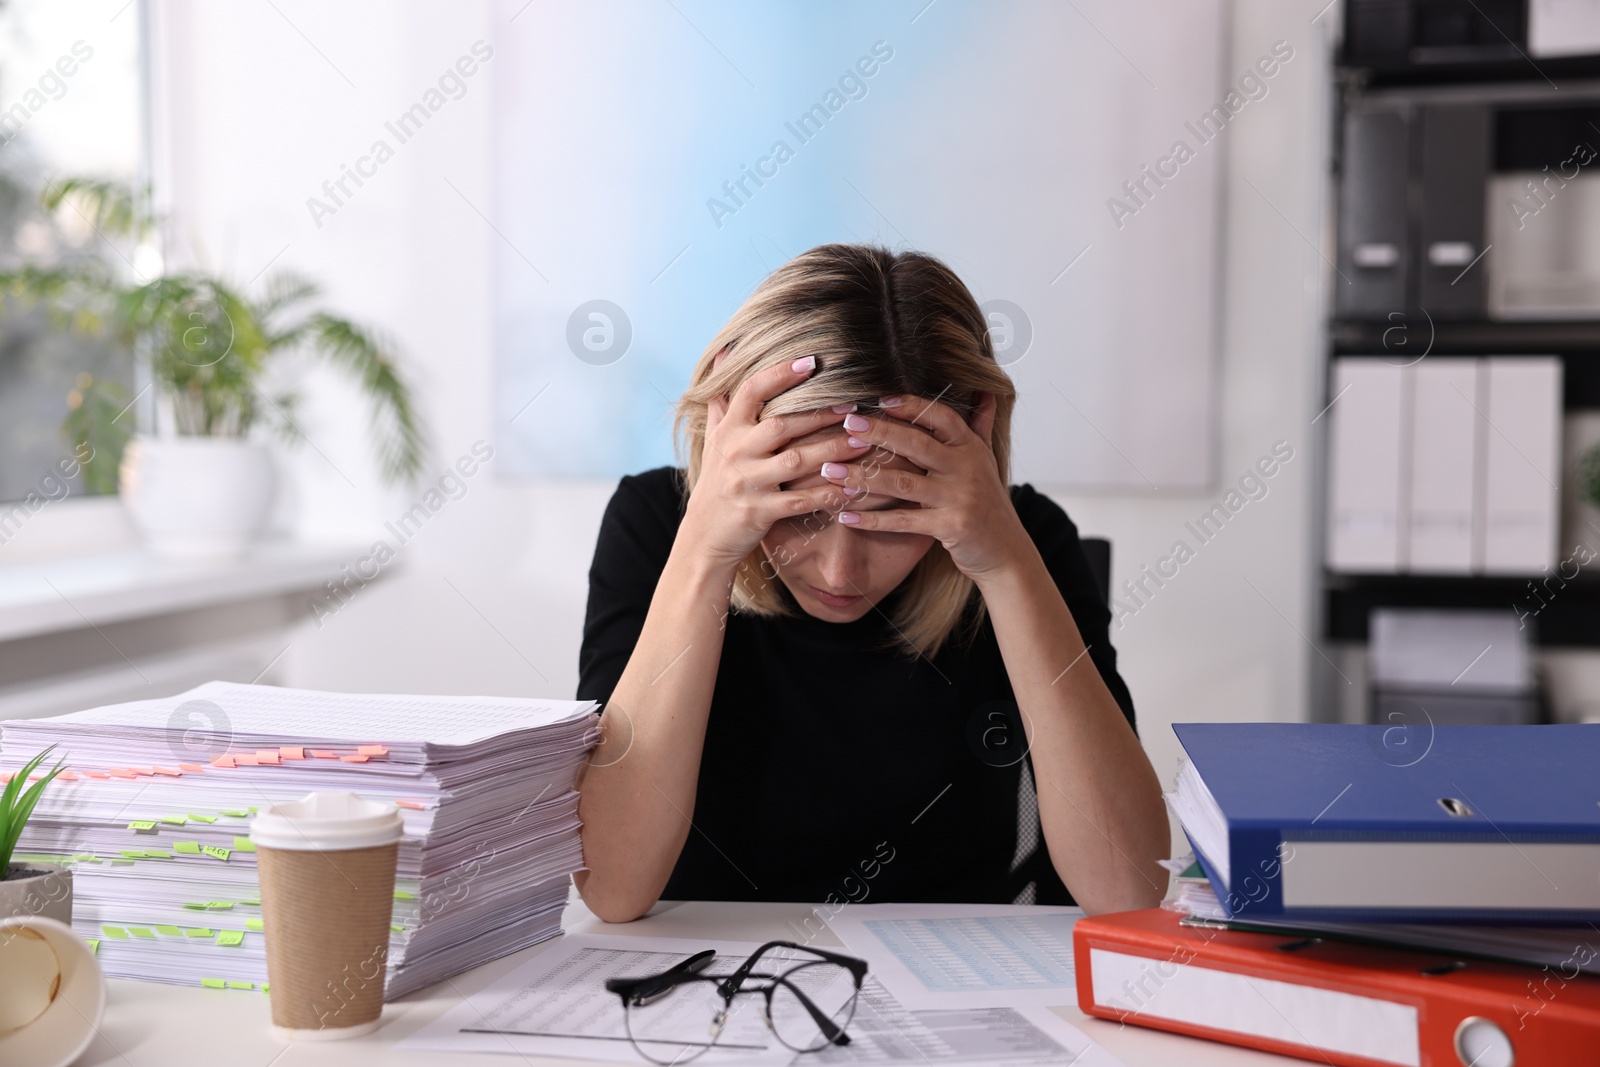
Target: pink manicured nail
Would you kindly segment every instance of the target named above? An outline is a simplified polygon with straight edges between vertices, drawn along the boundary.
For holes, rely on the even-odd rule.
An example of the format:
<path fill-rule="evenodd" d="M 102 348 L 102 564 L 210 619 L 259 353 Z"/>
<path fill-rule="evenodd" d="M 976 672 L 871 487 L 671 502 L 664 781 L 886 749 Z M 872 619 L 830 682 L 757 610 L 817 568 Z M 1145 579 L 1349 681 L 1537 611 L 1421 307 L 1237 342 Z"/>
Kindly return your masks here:
<path fill-rule="evenodd" d="M 848 468 L 843 464 L 832 462 L 825 462 L 821 468 L 821 475 L 827 479 L 845 479 L 848 475 Z"/>
<path fill-rule="evenodd" d="M 839 514 L 838 519 L 842 524 L 849 525 L 855 525 L 860 523 L 861 519 L 860 514 L 846 511 Z"/>
<path fill-rule="evenodd" d="M 815 368 L 816 361 L 814 356 L 807 356 L 796 360 L 791 363 L 791 370 L 797 374 L 809 372 Z"/>
<path fill-rule="evenodd" d="M 853 402 L 839 404 L 833 405 L 831 409 L 833 413 L 840 414 L 846 414 L 856 411 L 857 405 Z"/>
<path fill-rule="evenodd" d="M 900 406 L 903 402 L 903 397 L 896 395 L 882 397 L 879 402 L 880 407 L 885 408 L 892 408 Z"/>
<path fill-rule="evenodd" d="M 840 488 L 844 495 L 850 499 L 862 494 L 865 490 L 855 487 L 845 486 Z"/>
<path fill-rule="evenodd" d="M 871 424 L 866 418 L 858 414 L 849 414 L 843 421 L 844 428 L 850 431 L 859 432 L 865 431 L 869 429 Z"/>
<path fill-rule="evenodd" d="M 870 443 L 861 439 L 851 436 L 847 436 L 847 443 L 850 447 L 857 448 L 868 447 Z"/>

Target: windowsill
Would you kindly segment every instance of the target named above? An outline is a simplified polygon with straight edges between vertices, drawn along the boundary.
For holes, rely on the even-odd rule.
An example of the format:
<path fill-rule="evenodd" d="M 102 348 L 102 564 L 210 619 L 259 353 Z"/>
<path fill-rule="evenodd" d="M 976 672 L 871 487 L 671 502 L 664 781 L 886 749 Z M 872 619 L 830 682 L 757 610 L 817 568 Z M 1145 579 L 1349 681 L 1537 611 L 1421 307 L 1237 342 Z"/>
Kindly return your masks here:
<path fill-rule="evenodd" d="M 165 559 L 137 546 L 78 553 L 22 556 L 0 551 L 0 642 L 311 589 L 342 577 L 342 568 L 360 559 L 365 550 L 355 545 L 311 544 L 281 540 L 264 542 L 243 558 L 225 562 L 190 562 Z"/>

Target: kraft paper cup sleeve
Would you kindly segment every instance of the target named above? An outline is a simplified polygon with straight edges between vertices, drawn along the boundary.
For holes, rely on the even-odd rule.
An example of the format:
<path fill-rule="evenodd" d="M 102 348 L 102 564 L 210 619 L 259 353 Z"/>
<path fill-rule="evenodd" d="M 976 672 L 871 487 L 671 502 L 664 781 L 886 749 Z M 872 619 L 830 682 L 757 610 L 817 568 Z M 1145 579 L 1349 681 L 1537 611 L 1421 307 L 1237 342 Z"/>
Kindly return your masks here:
<path fill-rule="evenodd" d="M 358 1036 L 375 1030 L 382 1010 L 401 822 L 394 808 L 342 794 L 314 794 L 302 801 L 271 806 L 259 813 L 250 833 L 257 850 L 273 1024 L 281 1036 L 302 1040 L 324 1040 Z"/>

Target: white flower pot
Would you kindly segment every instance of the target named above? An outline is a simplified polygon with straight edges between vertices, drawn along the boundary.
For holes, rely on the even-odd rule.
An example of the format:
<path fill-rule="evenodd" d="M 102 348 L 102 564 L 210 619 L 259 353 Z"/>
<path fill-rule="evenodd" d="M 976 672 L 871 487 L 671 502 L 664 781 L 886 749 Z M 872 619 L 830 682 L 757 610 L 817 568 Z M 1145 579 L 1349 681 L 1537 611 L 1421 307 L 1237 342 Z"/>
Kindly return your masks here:
<path fill-rule="evenodd" d="M 70 924 L 72 917 L 72 871 L 62 865 L 50 863 L 24 863 L 13 859 L 9 878 L 0 879 L 0 919 L 42 916 Z"/>
<path fill-rule="evenodd" d="M 169 438 L 139 437 L 127 443 L 120 471 L 120 493 L 125 506 L 151 549 L 161 555 L 189 559 L 231 559 L 246 553 L 259 537 L 267 521 L 275 490 L 275 473 L 267 447 L 235 438 L 181 436 Z"/>

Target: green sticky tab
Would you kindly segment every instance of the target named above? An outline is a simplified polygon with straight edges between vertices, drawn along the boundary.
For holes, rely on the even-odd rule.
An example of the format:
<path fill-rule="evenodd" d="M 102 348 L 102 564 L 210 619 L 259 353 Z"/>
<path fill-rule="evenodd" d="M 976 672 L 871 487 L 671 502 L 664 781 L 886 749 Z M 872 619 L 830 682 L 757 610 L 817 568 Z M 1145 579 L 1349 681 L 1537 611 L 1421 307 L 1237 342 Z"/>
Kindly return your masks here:
<path fill-rule="evenodd" d="M 206 902 L 184 902 L 182 907 L 192 910 L 206 910 L 208 906 Z"/>
<path fill-rule="evenodd" d="M 222 846 L 212 845 L 203 845 L 201 850 L 204 854 L 220 860 L 226 862 L 231 855 L 231 850 Z"/>
<path fill-rule="evenodd" d="M 405 927 L 400 924 L 391 924 L 391 930 L 395 933 L 405 933 Z"/>
<path fill-rule="evenodd" d="M 210 938 L 214 936 L 214 931 L 209 928 L 186 928 L 184 932 L 186 936 L 193 938 Z"/>
<path fill-rule="evenodd" d="M 120 850 L 120 854 L 125 858 L 132 860 L 141 859 L 145 857 L 145 852 L 142 850 Z"/>
<path fill-rule="evenodd" d="M 89 947 L 92 954 L 97 955 L 100 943 L 99 939 L 88 938 L 84 940 Z"/>
<path fill-rule="evenodd" d="M 240 901 L 239 903 L 257 907 L 261 906 L 261 902 L 259 898 L 247 898 Z"/>
<path fill-rule="evenodd" d="M 153 832 L 156 828 L 156 822 L 145 820 L 137 820 L 129 823 L 127 828 L 139 832 Z"/>
<path fill-rule="evenodd" d="M 251 811 L 242 809 L 234 809 L 232 810 L 221 810 L 219 814 L 237 818 L 247 818 Z"/>
<path fill-rule="evenodd" d="M 75 861 L 83 863 L 96 863 L 100 862 L 96 855 L 88 853 L 76 854 L 72 857 Z"/>
<path fill-rule="evenodd" d="M 218 934 L 216 944 L 223 946 L 237 946 L 242 944 L 244 940 L 244 935 L 243 931 L 231 930 L 223 930 Z"/>
<path fill-rule="evenodd" d="M 261 919 L 257 918 L 248 918 L 245 922 L 246 928 L 251 931 L 259 932 L 263 932 L 263 923 Z"/>
<path fill-rule="evenodd" d="M 227 982 L 227 988 L 241 990 L 252 990 L 255 988 L 254 983 L 246 981 L 237 981 L 231 980 Z"/>
<path fill-rule="evenodd" d="M 216 989 L 226 989 L 226 983 L 223 979 L 217 978 L 202 978 L 200 983 L 202 987 Z"/>
<path fill-rule="evenodd" d="M 269 983 L 264 982 L 259 984 L 259 988 L 262 993 L 270 993 Z"/>
<path fill-rule="evenodd" d="M 165 936 L 178 937 L 183 936 L 183 932 L 180 927 L 169 925 L 158 925 L 154 927 L 155 931 Z"/>
<path fill-rule="evenodd" d="M 394 895 L 395 899 L 408 901 L 416 899 L 414 894 L 405 890 L 395 890 Z"/>
<path fill-rule="evenodd" d="M 108 925 L 102 925 L 101 929 L 105 936 L 109 938 L 126 940 L 130 938 L 128 933 L 124 928 Z"/>
<path fill-rule="evenodd" d="M 165 850 L 151 849 L 147 849 L 144 853 L 144 858 L 149 859 L 165 859 L 169 860 L 173 858 L 171 854 Z"/>
<path fill-rule="evenodd" d="M 155 939 L 155 933 L 149 928 L 133 926 L 127 928 L 129 933 L 135 937 L 149 939 Z"/>
<path fill-rule="evenodd" d="M 191 855 L 197 855 L 201 853 L 201 847 L 200 842 L 186 841 L 173 843 L 172 847 L 174 851 L 180 854 Z"/>
<path fill-rule="evenodd" d="M 206 904 L 207 910 L 231 910 L 234 906 L 233 902 L 222 901 L 211 901 Z"/>
<path fill-rule="evenodd" d="M 184 825 L 187 821 L 187 816 L 179 814 L 160 815 L 160 821 L 170 824 L 177 825 Z"/>
<path fill-rule="evenodd" d="M 127 866 L 131 867 L 135 861 L 129 858 L 112 858 L 109 862 L 114 866 Z"/>
<path fill-rule="evenodd" d="M 246 836 L 235 836 L 233 839 L 233 848 L 238 851 L 255 852 L 256 848 L 252 840 Z"/>
<path fill-rule="evenodd" d="M 208 824 L 217 822 L 217 816 L 213 815 L 189 813 L 188 819 Z"/>
<path fill-rule="evenodd" d="M 256 813 L 260 810 L 257 806 L 252 806 L 247 809 L 249 813 Z"/>

